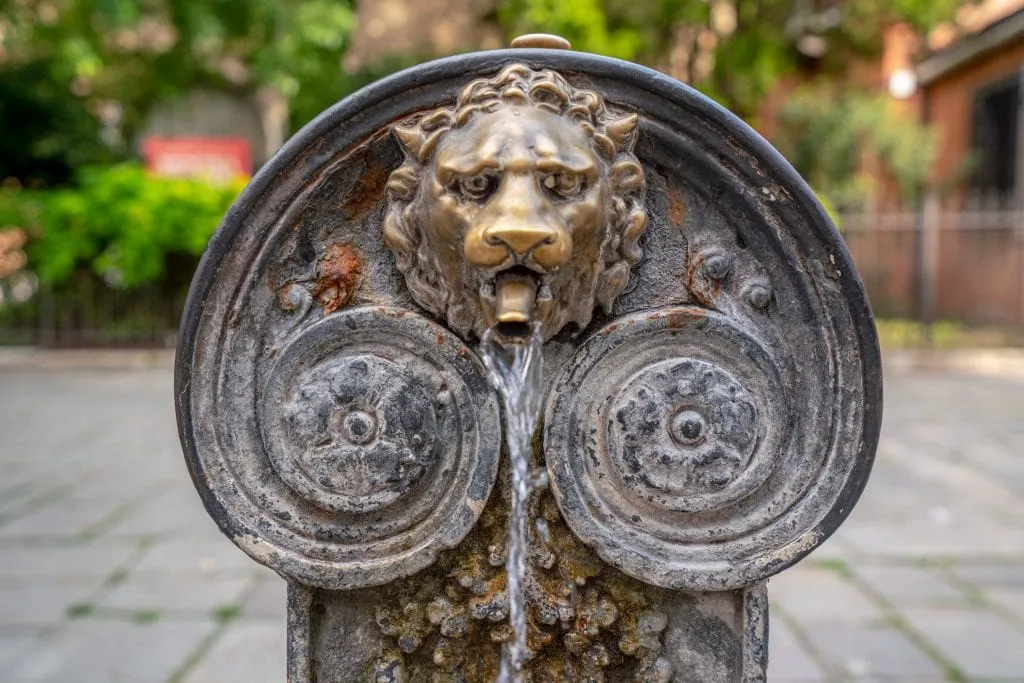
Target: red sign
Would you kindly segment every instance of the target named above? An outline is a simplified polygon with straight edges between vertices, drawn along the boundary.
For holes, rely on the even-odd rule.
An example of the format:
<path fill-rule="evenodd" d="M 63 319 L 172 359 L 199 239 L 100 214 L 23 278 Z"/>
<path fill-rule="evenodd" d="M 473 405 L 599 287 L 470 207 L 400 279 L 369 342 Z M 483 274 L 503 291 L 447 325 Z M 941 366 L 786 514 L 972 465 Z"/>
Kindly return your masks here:
<path fill-rule="evenodd" d="M 147 170 L 158 175 L 174 177 L 198 177 L 217 182 L 225 182 L 251 176 L 251 155 L 249 141 L 243 138 L 195 137 L 161 137 L 153 136 L 143 139 L 142 154 L 145 160 Z"/>

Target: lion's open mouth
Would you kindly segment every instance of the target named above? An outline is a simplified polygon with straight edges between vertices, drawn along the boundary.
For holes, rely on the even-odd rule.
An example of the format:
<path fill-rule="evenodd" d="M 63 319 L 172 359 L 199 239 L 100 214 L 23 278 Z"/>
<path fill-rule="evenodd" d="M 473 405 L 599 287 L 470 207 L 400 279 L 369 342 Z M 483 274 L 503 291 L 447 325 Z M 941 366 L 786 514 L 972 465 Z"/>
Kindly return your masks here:
<path fill-rule="evenodd" d="M 531 329 L 531 323 L 543 317 L 551 303 L 552 295 L 547 276 L 523 266 L 516 266 L 493 274 L 481 283 L 480 296 L 483 303 L 489 308 L 497 327 L 497 331 L 503 336 L 513 338 L 529 336 Z"/>

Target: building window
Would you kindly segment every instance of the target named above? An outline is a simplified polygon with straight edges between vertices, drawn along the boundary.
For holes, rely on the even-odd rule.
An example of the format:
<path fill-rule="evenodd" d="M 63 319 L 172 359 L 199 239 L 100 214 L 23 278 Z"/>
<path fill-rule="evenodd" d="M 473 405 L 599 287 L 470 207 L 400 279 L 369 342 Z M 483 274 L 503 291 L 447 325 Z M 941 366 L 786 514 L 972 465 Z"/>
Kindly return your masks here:
<path fill-rule="evenodd" d="M 1011 78 L 1002 80 L 977 90 L 973 98 L 973 159 L 972 188 L 978 192 L 1007 199 L 1018 193 L 1021 169 L 1021 76 L 1015 75 Z"/>

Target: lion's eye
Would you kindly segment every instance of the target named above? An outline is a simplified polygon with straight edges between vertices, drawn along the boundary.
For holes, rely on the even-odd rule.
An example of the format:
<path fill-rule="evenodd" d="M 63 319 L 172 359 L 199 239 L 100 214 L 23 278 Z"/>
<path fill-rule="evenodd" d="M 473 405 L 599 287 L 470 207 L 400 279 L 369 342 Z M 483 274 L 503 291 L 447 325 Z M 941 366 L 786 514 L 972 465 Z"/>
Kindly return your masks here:
<path fill-rule="evenodd" d="M 490 197 L 496 191 L 498 184 L 498 177 L 492 173 L 483 173 L 473 176 L 467 176 L 456 178 L 452 185 L 452 190 L 456 193 L 466 198 L 477 201 L 481 201 Z"/>
<path fill-rule="evenodd" d="M 557 197 L 562 198 L 569 198 L 574 197 L 582 193 L 586 186 L 586 182 L 585 178 L 582 174 L 574 173 L 553 173 L 543 177 L 542 182 L 544 188 Z"/>

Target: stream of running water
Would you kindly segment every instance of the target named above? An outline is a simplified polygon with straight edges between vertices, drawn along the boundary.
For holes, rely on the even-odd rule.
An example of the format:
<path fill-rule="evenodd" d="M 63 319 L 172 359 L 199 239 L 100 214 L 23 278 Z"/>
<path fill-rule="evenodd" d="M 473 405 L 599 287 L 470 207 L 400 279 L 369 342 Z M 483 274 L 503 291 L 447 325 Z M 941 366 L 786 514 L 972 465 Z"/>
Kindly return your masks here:
<path fill-rule="evenodd" d="M 520 681 L 527 643 L 526 603 L 523 591 L 528 553 L 527 524 L 527 506 L 532 492 L 543 480 L 543 475 L 535 476 L 533 471 L 532 438 L 537 425 L 542 395 L 542 336 L 539 324 L 534 326 L 532 335 L 520 343 L 500 343 L 495 341 L 492 329 L 484 333 L 480 345 L 481 356 L 493 383 L 500 393 L 504 402 L 505 436 L 510 459 L 511 481 L 511 508 L 509 512 L 506 567 L 509 616 L 513 634 L 503 651 L 499 679 L 499 683 L 516 683 Z"/>

